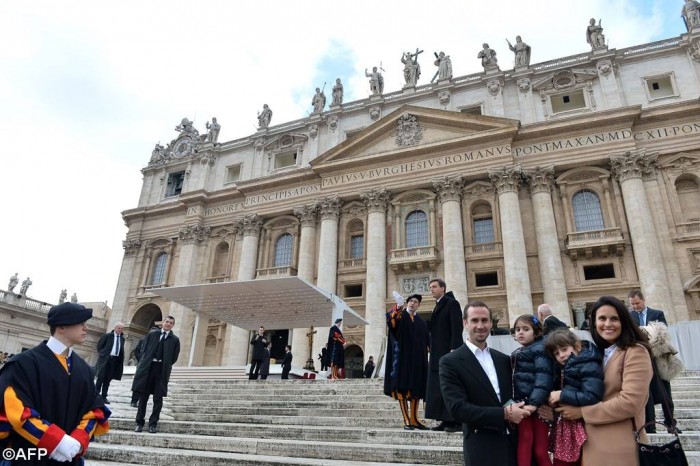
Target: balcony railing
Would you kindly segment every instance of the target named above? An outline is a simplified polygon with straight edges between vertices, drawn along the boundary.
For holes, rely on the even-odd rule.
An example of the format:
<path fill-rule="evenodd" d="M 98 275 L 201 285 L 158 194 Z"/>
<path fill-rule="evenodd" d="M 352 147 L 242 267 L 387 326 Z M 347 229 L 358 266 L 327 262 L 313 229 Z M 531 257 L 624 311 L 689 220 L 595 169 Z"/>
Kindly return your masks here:
<path fill-rule="evenodd" d="M 365 267 L 366 258 L 350 258 L 348 259 L 342 259 L 338 261 L 338 265 L 339 269 L 354 268 L 358 268 Z"/>
<path fill-rule="evenodd" d="M 397 249 L 391 250 L 389 264 L 395 272 L 401 267 L 404 271 L 429 269 L 434 270 L 437 266 L 438 262 L 438 249 L 434 246 L 421 246 L 421 247 Z"/>
<path fill-rule="evenodd" d="M 503 249 L 502 246 L 502 242 L 491 242 L 489 243 L 476 243 L 470 244 L 465 246 L 465 255 L 484 254 L 501 254 Z"/>
<path fill-rule="evenodd" d="M 277 267 L 265 268 L 257 269 L 257 273 L 256 277 L 260 278 L 267 277 L 265 278 L 276 277 L 297 276 L 297 268 L 290 266 L 283 266 L 281 267 Z"/>
<path fill-rule="evenodd" d="M 205 283 L 219 283 L 226 282 L 230 281 L 230 277 L 227 275 L 223 275 L 221 276 L 213 277 L 209 277 L 205 278 Z"/>
<path fill-rule="evenodd" d="M 679 236 L 697 235 L 700 234 L 700 221 L 695 221 L 693 222 L 689 222 L 678 224 L 676 226 L 676 231 Z"/>
<path fill-rule="evenodd" d="M 40 301 L 10 292 L 4 290 L 0 290 L 0 300 L 8 303 L 46 316 L 53 304 Z M 105 330 L 108 320 L 95 316 L 88 321 L 88 326 Z"/>
<path fill-rule="evenodd" d="M 575 261 L 579 256 L 590 257 L 597 256 L 602 257 L 606 257 L 611 254 L 620 255 L 624 252 L 625 242 L 619 227 L 611 228 L 578 232 L 569 232 L 567 235 L 567 242 L 566 246 L 567 252 Z"/>

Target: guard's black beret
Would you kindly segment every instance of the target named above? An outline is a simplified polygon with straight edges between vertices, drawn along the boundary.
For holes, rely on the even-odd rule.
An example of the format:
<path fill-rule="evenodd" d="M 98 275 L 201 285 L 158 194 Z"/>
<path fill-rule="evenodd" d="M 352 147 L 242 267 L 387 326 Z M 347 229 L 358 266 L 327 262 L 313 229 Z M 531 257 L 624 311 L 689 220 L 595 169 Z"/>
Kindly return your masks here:
<path fill-rule="evenodd" d="M 407 302 L 414 298 L 418 300 L 419 303 L 422 302 L 422 295 L 420 294 L 412 294 L 414 295 L 410 295 L 406 300 L 406 302 Z"/>
<path fill-rule="evenodd" d="M 342 322 L 343 319 L 341 318 L 339 318 L 335 320 L 335 323 L 336 325 Z"/>
<path fill-rule="evenodd" d="M 52 327 L 63 326 L 68 326 L 82 323 L 92 318 L 93 309 L 91 309 L 76 303 L 67 302 L 51 307 L 48 313 L 47 324 Z"/>

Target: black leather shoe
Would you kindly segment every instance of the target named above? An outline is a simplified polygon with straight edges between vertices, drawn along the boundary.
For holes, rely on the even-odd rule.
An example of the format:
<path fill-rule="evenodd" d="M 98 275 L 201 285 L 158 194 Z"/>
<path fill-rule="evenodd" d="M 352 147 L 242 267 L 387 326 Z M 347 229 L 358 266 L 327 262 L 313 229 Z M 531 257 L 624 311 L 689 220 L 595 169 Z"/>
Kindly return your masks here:
<path fill-rule="evenodd" d="M 110 404 L 110 401 L 105 397 L 103 397 L 103 400 L 105 404 Z"/>
<path fill-rule="evenodd" d="M 446 428 L 446 424 L 445 422 L 441 422 L 438 426 L 434 427 L 431 428 L 432 431 L 444 431 Z"/>
<path fill-rule="evenodd" d="M 409 425 L 404 425 L 404 430 L 410 430 L 410 431 L 414 430 L 414 427 Z"/>
<path fill-rule="evenodd" d="M 452 433 L 456 432 L 461 431 L 461 426 L 451 424 L 445 427 L 444 431 L 448 433 Z"/>
<path fill-rule="evenodd" d="M 154 426 L 149 426 L 148 431 L 149 433 L 153 434 L 157 432 L 156 427 Z"/>
<path fill-rule="evenodd" d="M 142 432 L 143 430 L 143 426 L 138 425 L 136 426 L 134 431 L 137 432 Z"/>
<path fill-rule="evenodd" d="M 425 425 L 421 423 L 416 424 L 418 425 L 412 425 L 413 428 L 419 430 L 429 430 L 429 428 Z"/>
<path fill-rule="evenodd" d="M 130 406 L 136 408 L 138 407 L 138 403 L 136 402 L 131 402 Z"/>

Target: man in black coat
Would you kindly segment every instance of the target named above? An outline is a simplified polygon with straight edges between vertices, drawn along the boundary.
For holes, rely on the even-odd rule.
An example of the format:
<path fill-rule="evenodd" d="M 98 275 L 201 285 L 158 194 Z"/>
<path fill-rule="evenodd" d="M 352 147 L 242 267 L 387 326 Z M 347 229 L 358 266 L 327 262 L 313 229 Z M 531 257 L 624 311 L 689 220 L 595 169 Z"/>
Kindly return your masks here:
<path fill-rule="evenodd" d="M 463 325 L 460 305 L 451 292 L 446 293 L 446 283 L 438 277 L 430 282 L 429 287 L 432 297 L 437 301 L 431 317 L 431 345 L 425 404 L 425 417 L 441 421 L 433 430 L 452 432 L 459 432 L 459 423 L 454 422 L 449 411 L 444 404 L 440 387 L 439 368 L 440 358 L 463 345 Z"/>
<path fill-rule="evenodd" d="M 254 380 L 258 379 L 259 373 L 265 354 L 265 349 L 267 345 L 267 341 L 264 335 L 265 330 L 263 326 L 260 326 L 256 335 L 252 339 L 249 345 L 253 346 L 249 379 Z"/>
<path fill-rule="evenodd" d="M 372 378 L 375 369 L 375 365 L 373 356 L 369 356 L 368 361 L 365 366 L 364 369 L 363 374 L 364 378 Z"/>
<path fill-rule="evenodd" d="M 285 345 L 285 354 L 282 361 L 282 370 L 281 379 L 288 379 L 291 368 L 293 356 L 291 352 L 292 347 L 289 345 Z"/>
<path fill-rule="evenodd" d="M 96 389 L 101 395 L 106 404 L 110 403 L 107 397 L 111 380 L 121 380 L 123 371 L 124 355 L 124 345 L 123 324 L 120 322 L 115 325 L 114 330 L 101 336 L 97 344 L 98 360 L 95 368 L 97 377 Z"/>
<path fill-rule="evenodd" d="M 163 397 L 167 396 L 167 388 L 172 367 L 177 361 L 180 350 L 180 340 L 172 331 L 175 321 L 174 317 L 168 315 L 163 321 L 161 330 L 154 330 L 147 335 L 144 343 L 142 355 L 136 370 L 132 386 L 132 390 L 139 393 L 138 407 L 136 417 L 136 432 L 141 432 L 145 423 L 145 414 L 149 396 L 153 394 L 153 410 L 149 420 L 149 433 L 156 433 L 161 409 L 163 404 Z"/>
<path fill-rule="evenodd" d="M 550 305 L 546 304 L 543 304 L 538 307 L 537 311 L 539 319 L 542 323 L 543 329 L 543 334 L 546 335 L 550 332 L 558 328 L 567 328 L 568 330 L 568 325 L 562 321 L 552 314 L 552 310 Z"/>
<path fill-rule="evenodd" d="M 458 349 L 444 356 L 440 361 L 440 382 L 444 401 L 453 419 L 463 424 L 463 453 L 466 466 L 516 466 L 516 440 L 511 424 L 517 424 L 531 413 L 523 408 L 524 402 L 514 403 L 509 399 L 512 392 L 512 377 L 510 357 L 493 349 L 489 349 L 486 343 L 492 325 L 490 309 L 482 302 L 474 301 L 467 304 L 464 313 L 464 320 L 469 334 L 467 342 Z"/>

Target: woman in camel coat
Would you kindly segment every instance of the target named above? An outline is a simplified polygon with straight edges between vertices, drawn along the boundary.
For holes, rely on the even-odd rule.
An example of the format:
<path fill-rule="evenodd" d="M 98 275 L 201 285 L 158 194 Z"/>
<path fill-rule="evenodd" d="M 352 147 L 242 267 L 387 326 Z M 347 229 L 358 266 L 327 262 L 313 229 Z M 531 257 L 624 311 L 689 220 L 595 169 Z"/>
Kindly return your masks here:
<path fill-rule="evenodd" d="M 591 333 L 594 341 L 599 348 L 604 351 L 604 383 L 605 389 L 602 401 L 593 405 L 581 407 L 563 406 L 558 410 L 564 419 L 584 419 L 587 439 L 583 446 L 582 465 L 589 466 L 609 464 L 619 466 L 639 466 L 636 441 L 633 432 L 633 416 L 638 430 L 644 425 L 645 415 L 644 411 L 648 395 L 648 389 L 652 374 L 651 356 L 646 337 L 632 321 L 628 311 L 622 302 L 613 297 L 601 297 L 594 305 L 591 311 Z M 642 429 L 641 440 L 646 441 L 645 433 Z"/>

